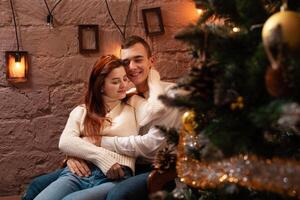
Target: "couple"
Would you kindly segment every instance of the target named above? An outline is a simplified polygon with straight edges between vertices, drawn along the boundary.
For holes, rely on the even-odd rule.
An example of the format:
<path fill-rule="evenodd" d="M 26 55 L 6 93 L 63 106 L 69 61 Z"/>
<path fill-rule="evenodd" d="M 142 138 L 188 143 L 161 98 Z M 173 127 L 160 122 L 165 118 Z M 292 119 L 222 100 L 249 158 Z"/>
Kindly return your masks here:
<path fill-rule="evenodd" d="M 147 188 L 146 183 L 150 168 L 146 161 L 151 161 L 157 151 L 163 144 L 165 139 L 154 125 L 162 125 L 178 127 L 179 123 L 179 114 L 177 110 L 165 107 L 157 100 L 157 96 L 168 91 L 172 84 L 160 81 L 158 73 L 152 69 L 153 61 L 149 45 L 141 38 L 137 36 L 131 36 L 124 41 L 121 48 L 121 61 L 114 56 L 103 56 L 96 62 L 91 73 L 87 93 L 85 97 L 84 105 L 77 106 L 70 114 L 68 121 L 60 139 L 59 146 L 62 151 L 69 156 L 66 168 L 37 178 L 33 181 L 23 199 L 27 200 L 32 199 L 43 200 L 48 199 L 97 200 L 106 199 L 110 200 L 135 199 L 147 199 Z M 137 91 L 143 98 L 136 95 L 126 96 L 128 78 L 135 84 Z M 134 163 L 138 157 L 136 168 Z"/>

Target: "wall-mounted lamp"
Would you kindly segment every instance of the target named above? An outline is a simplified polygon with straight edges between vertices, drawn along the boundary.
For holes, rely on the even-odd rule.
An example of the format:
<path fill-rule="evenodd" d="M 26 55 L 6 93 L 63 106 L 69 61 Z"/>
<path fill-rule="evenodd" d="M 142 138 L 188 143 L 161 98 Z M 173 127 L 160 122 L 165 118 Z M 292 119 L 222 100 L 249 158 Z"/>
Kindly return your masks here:
<path fill-rule="evenodd" d="M 28 77 L 28 53 L 24 51 L 6 51 L 5 54 L 6 58 L 7 74 L 6 72 L 7 79 L 8 81 L 17 82 L 23 82 L 27 81 Z"/>
<path fill-rule="evenodd" d="M 25 51 L 20 51 L 19 48 L 19 44 L 18 35 L 15 17 L 14 9 L 13 5 L 12 0 L 10 0 L 10 3 L 12 11 L 16 37 L 17 45 L 17 51 L 7 51 L 5 52 L 6 60 L 6 64 L 7 72 L 6 76 L 8 81 L 15 82 L 23 82 L 27 81 L 28 77 L 28 53 Z"/>

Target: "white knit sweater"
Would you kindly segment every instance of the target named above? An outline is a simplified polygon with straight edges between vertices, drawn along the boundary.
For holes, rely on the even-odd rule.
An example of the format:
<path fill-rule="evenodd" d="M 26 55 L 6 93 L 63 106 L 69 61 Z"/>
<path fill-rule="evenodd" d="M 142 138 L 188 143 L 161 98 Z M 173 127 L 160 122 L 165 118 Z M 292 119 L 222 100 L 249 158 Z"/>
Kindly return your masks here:
<path fill-rule="evenodd" d="M 157 72 L 151 69 L 148 80 L 153 85 L 149 89 L 149 97 L 147 101 L 143 98 L 136 95 L 131 96 L 125 104 L 119 101 L 115 104 L 115 107 L 106 115 L 111 119 L 112 123 L 111 126 L 105 124 L 103 131 L 97 134 L 107 136 L 117 136 L 122 137 L 126 136 L 137 135 L 140 127 L 154 120 L 159 118 L 161 114 L 165 112 L 165 108 L 162 103 L 158 101 L 157 96 L 163 93 L 163 88 L 159 85 L 160 78 Z M 83 124 L 86 114 L 86 109 L 84 105 L 76 107 L 70 114 L 70 115 L 64 130 L 60 138 L 59 145 L 60 150 L 68 155 L 84 159 L 90 161 L 100 168 L 105 173 L 116 163 L 130 167 L 134 173 L 135 159 L 134 157 L 122 155 L 92 144 L 82 139 L 81 138 L 83 131 Z"/>
<path fill-rule="evenodd" d="M 127 137 L 123 137 L 113 136 L 115 137 L 106 136 L 102 137 L 101 144 L 102 147 L 120 154 L 122 154 L 133 157 L 138 157 L 143 159 L 142 163 L 143 162 L 152 162 L 154 158 L 157 151 L 164 146 L 166 138 L 156 126 L 160 125 L 168 127 L 172 127 L 179 128 L 181 124 L 180 122 L 182 114 L 180 110 L 170 107 L 166 107 L 160 114 L 157 118 L 151 121 L 141 128 L 139 135 L 132 135 Z M 172 88 L 175 84 L 167 82 L 159 82 L 164 94 L 168 96 L 174 97 L 176 94 L 176 90 L 172 90 Z M 151 88 L 150 91 L 151 94 Z"/>

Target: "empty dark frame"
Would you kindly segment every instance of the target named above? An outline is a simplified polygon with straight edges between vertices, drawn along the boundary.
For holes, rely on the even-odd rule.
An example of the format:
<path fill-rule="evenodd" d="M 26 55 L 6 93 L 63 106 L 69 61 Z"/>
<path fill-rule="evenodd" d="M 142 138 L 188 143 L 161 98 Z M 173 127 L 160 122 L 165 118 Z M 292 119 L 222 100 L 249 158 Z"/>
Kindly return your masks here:
<path fill-rule="evenodd" d="M 162 18 L 161 11 L 160 7 L 154 7 L 156 8 L 152 8 L 142 9 L 143 23 L 144 21 L 145 30 L 146 34 L 151 36 L 155 35 L 159 35 L 164 33 L 165 32 Z"/>
<path fill-rule="evenodd" d="M 99 37 L 99 32 L 98 25 L 79 25 L 78 28 L 79 46 L 79 52 L 82 53 L 94 53 L 99 51 L 99 40 L 98 35 Z"/>

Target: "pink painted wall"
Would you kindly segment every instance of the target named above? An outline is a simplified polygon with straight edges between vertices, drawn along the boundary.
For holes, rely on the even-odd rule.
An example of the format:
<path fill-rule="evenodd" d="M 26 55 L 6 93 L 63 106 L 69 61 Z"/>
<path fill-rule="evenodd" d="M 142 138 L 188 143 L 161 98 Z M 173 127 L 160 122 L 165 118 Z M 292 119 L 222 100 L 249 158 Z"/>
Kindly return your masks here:
<path fill-rule="evenodd" d="M 99 55 L 111 53 L 117 53 L 119 49 L 120 35 L 109 17 L 104 1 L 94 0 L 84 0 L 62 1 L 54 11 L 55 26 L 52 30 L 47 26 L 45 20 L 47 13 L 46 7 L 42 0 L 14 0 L 17 22 L 19 30 L 21 49 L 28 51 L 30 55 L 29 82 L 13 85 L 6 81 L 5 51 L 16 50 L 16 43 L 13 23 L 9 0 L 0 0 L 0 136 L 1 140 L 0 153 L 0 196 L 21 194 L 28 183 L 36 175 L 55 170 L 63 159 L 63 155 L 58 150 L 58 139 L 63 129 L 69 113 L 82 96 L 82 92 L 86 83 L 92 65 Z M 174 34 L 185 26 L 196 20 L 197 14 L 192 0 L 134 0 L 127 28 L 127 35 L 137 34 L 146 38 L 153 49 L 156 60 L 156 66 L 163 79 L 174 81 L 188 70 L 192 63 L 189 48 L 180 42 L 173 39 Z M 100 53 L 84 55 L 79 53 L 77 28 L 78 24 L 99 24 Z M 144 31 L 141 9 L 155 7 L 160 6 L 165 27 L 165 35 L 146 37 Z M 118 24 L 123 24 L 126 16 L 129 0 L 108 0 L 112 13 Z M 48 0 L 51 8 L 55 1 Z"/>

